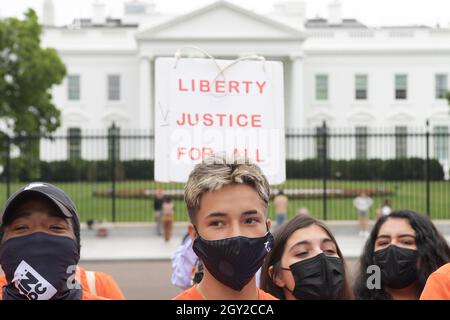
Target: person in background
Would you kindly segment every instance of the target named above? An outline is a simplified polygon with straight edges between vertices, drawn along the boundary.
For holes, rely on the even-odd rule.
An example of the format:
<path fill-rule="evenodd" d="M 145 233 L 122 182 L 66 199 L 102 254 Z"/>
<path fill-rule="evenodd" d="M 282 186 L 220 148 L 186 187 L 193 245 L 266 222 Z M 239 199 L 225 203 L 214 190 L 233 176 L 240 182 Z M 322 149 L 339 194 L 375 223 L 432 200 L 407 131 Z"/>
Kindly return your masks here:
<path fill-rule="evenodd" d="M 184 290 L 190 288 L 193 284 L 193 280 L 195 277 L 197 266 L 198 258 L 192 248 L 192 240 L 188 232 L 183 239 L 182 243 L 176 250 L 172 258 L 172 267 L 173 271 L 172 273 L 171 280 L 172 284 Z"/>
<path fill-rule="evenodd" d="M 311 216 L 311 214 L 307 208 L 303 207 L 301 209 L 300 207 L 297 211 L 297 215 Z"/>
<path fill-rule="evenodd" d="M 297 215 L 277 229 L 274 233 L 274 247 L 265 260 L 261 274 L 261 288 L 279 299 L 294 300 L 328 300 L 332 299 L 347 300 L 353 298 L 345 265 L 345 261 L 336 241 L 331 232 L 322 222 L 305 215 Z"/>
<path fill-rule="evenodd" d="M 0 232 L 0 264 L 6 276 L 0 277 L 0 299 L 7 300 L 85 300 L 124 299 L 123 295 L 116 283 L 110 276 L 99 272 L 87 271 L 78 266 L 80 255 L 80 223 L 75 205 L 69 197 L 60 189 L 48 183 L 38 182 L 33 182 L 21 188 L 7 200 L 1 219 Z M 34 286 L 30 284 L 30 279 L 34 279 Z"/>
<path fill-rule="evenodd" d="M 173 299 L 178 300 L 275 300 L 273 296 L 257 288 L 256 275 L 273 244 L 273 238 L 270 232 L 271 223 L 268 217 L 268 207 L 270 195 L 270 188 L 267 180 L 258 166 L 245 159 L 228 158 L 224 155 L 217 154 L 207 158 L 201 163 L 196 165 L 191 173 L 185 186 L 185 198 L 190 220 L 189 231 L 193 240 L 193 249 L 203 264 L 203 276 L 200 283 L 183 292 Z"/>
<path fill-rule="evenodd" d="M 428 217 L 412 211 L 405 210 L 403 211 L 393 211 L 390 215 L 381 217 L 376 223 L 365 245 L 359 264 L 359 273 L 356 278 L 354 289 L 355 298 L 363 300 L 418 300 L 429 276 L 440 267 L 450 261 L 450 249 L 445 239 L 439 232 Z"/>
<path fill-rule="evenodd" d="M 369 235 L 369 210 L 373 203 L 373 201 L 370 197 L 369 198 L 365 192 L 361 192 L 360 196 L 354 199 L 353 203 L 355 208 L 357 209 L 357 213 L 359 217 L 359 224 L 360 228 L 359 235 L 361 236 L 368 237 Z"/>
<path fill-rule="evenodd" d="M 288 207 L 288 197 L 284 194 L 283 190 L 279 190 L 278 194 L 275 196 L 274 201 L 275 210 L 276 216 L 277 227 L 284 223 L 287 217 Z"/>
<path fill-rule="evenodd" d="M 389 199 L 384 199 L 382 204 L 380 208 L 378 209 L 377 210 L 377 218 L 379 219 L 380 217 L 389 215 L 392 211 L 391 203 Z"/>
<path fill-rule="evenodd" d="M 168 197 L 165 197 L 162 205 L 161 218 L 161 222 L 163 227 L 164 237 L 164 238 L 166 242 L 170 241 L 170 240 L 172 236 L 174 217 L 174 205 L 171 198 L 167 196 Z"/>
<path fill-rule="evenodd" d="M 154 217 L 156 224 L 156 233 L 159 237 L 160 236 L 162 235 L 161 226 L 161 216 L 162 206 L 164 199 L 164 190 L 160 188 L 159 188 L 155 190 L 154 207 Z"/>

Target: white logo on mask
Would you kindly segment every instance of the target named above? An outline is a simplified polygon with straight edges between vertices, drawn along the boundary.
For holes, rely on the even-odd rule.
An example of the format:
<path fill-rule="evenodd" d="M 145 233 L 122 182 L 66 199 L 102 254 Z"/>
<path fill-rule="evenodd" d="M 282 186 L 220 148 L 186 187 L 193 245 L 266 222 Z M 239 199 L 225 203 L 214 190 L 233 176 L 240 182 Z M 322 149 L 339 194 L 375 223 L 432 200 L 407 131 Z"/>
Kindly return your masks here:
<path fill-rule="evenodd" d="M 265 244 L 265 248 L 267 252 L 270 252 L 271 248 L 269 246 L 269 241 L 268 241 L 263 244 Z"/>
<path fill-rule="evenodd" d="M 57 292 L 56 288 L 54 287 L 46 280 L 33 268 L 26 262 L 22 261 L 17 268 L 15 272 L 13 282 L 15 286 L 19 291 L 22 295 L 26 296 L 30 300 L 48 300 L 52 298 Z"/>

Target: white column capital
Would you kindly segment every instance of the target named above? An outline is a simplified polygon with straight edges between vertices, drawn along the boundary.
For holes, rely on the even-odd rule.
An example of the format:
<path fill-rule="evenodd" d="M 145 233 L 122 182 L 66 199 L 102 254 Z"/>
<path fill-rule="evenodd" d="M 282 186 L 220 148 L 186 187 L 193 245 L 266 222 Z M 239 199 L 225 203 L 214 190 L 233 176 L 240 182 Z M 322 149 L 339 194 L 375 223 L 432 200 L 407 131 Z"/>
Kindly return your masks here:
<path fill-rule="evenodd" d="M 153 61 L 155 57 L 152 55 L 143 55 L 139 56 L 140 61 Z"/>
<path fill-rule="evenodd" d="M 300 52 L 294 52 L 289 54 L 289 58 L 291 61 L 302 60 L 305 58 L 305 54 L 304 53 L 299 51 Z"/>

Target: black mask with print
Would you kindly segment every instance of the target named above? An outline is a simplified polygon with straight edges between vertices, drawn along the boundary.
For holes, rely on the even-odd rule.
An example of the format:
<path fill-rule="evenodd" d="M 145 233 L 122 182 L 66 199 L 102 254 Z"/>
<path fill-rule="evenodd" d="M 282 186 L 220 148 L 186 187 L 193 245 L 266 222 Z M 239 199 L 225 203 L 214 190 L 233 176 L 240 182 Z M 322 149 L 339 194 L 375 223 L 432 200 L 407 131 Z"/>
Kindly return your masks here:
<path fill-rule="evenodd" d="M 78 245 L 75 240 L 65 236 L 52 235 L 42 232 L 36 232 L 28 235 L 12 238 L 4 242 L 0 248 L 0 264 L 5 273 L 8 284 L 3 287 L 3 300 L 40 300 L 45 299 L 58 300 L 60 299 L 77 300 L 81 298 L 82 294 L 81 288 L 77 286 L 75 281 L 71 282 L 70 276 L 74 277 L 75 269 L 79 259 Z"/>
<path fill-rule="evenodd" d="M 264 259 L 273 246 L 273 235 L 268 231 L 263 237 L 251 238 L 241 236 L 217 240 L 205 240 L 199 234 L 193 243 L 193 250 L 203 263 L 212 276 L 223 284 L 237 291 L 241 291 L 244 286 L 249 283 L 263 263 Z"/>

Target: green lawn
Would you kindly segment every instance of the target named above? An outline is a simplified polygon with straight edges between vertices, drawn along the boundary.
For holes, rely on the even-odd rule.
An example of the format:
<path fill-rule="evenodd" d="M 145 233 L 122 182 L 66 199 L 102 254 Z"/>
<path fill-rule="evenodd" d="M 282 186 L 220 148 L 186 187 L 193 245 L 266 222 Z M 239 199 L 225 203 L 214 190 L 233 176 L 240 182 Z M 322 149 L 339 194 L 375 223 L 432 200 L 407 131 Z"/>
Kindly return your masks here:
<path fill-rule="evenodd" d="M 394 191 L 395 195 L 391 198 L 394 209 L 406 208 L 422 212 L 426 211 L 425 183 L 423 181 L 417 182 L 397 182 L 369 181 L 365 182 L 347 181 L 328 181 L 328 188 L 342 188 L 357 189 L 366 188 L 370 189 L 381 188 Z M 93 191 L 108 191 L 111 187 L 111 183 L 87 182 L 77 183 L 57 183 L 57 185 L 66 191 L 72 198 L 76 204 L 82 221 L 92 218 L 112 221 L 112 203 L 111 198 L 93 197 Z M 116 199 L 116 221 L 153 221 L 152 213 L 153 201 L 149 199 L 120 199 Z M 431 218 L 436 219 L 450 219 L 450 182 L 431 182 Z M 341 199 L 331 198 L 327 202 L 327 219 L 332 220 L 349 220 L 358 218 L 352 204 L 352 198 Z M 290 199 L 288 216 L 293 216 L 299 207 L 307 207 L 313 215 L 319 218 L 323 218 L 323 205 L 322 199 Z M 128 181 L 116 183 L 116 190 L 123 190 L 150 189 L 158 186 L 168 189 L 182 189 L 184 185 L 175 183 L 167 184 L 159 183 L 152 181 Z M 289 180 L 280 187 L 285 188 L 322 188 L 322 180 Z M 175 200 L 176 220 L 187 220 L 187 214 L 183 200 Z M 374 197 L 375 203 L 370 212 L 371 218 L 375 217 L 375 211 L 385 197 Z M 6 198 L 6 184 L 0 184 L 0 201 L 4 202 Z M 11 186 L 12 193 L 23 184 L 14 182 Z M 270 218 L 274 217 L 273 207 L 270 206 Z"/>

